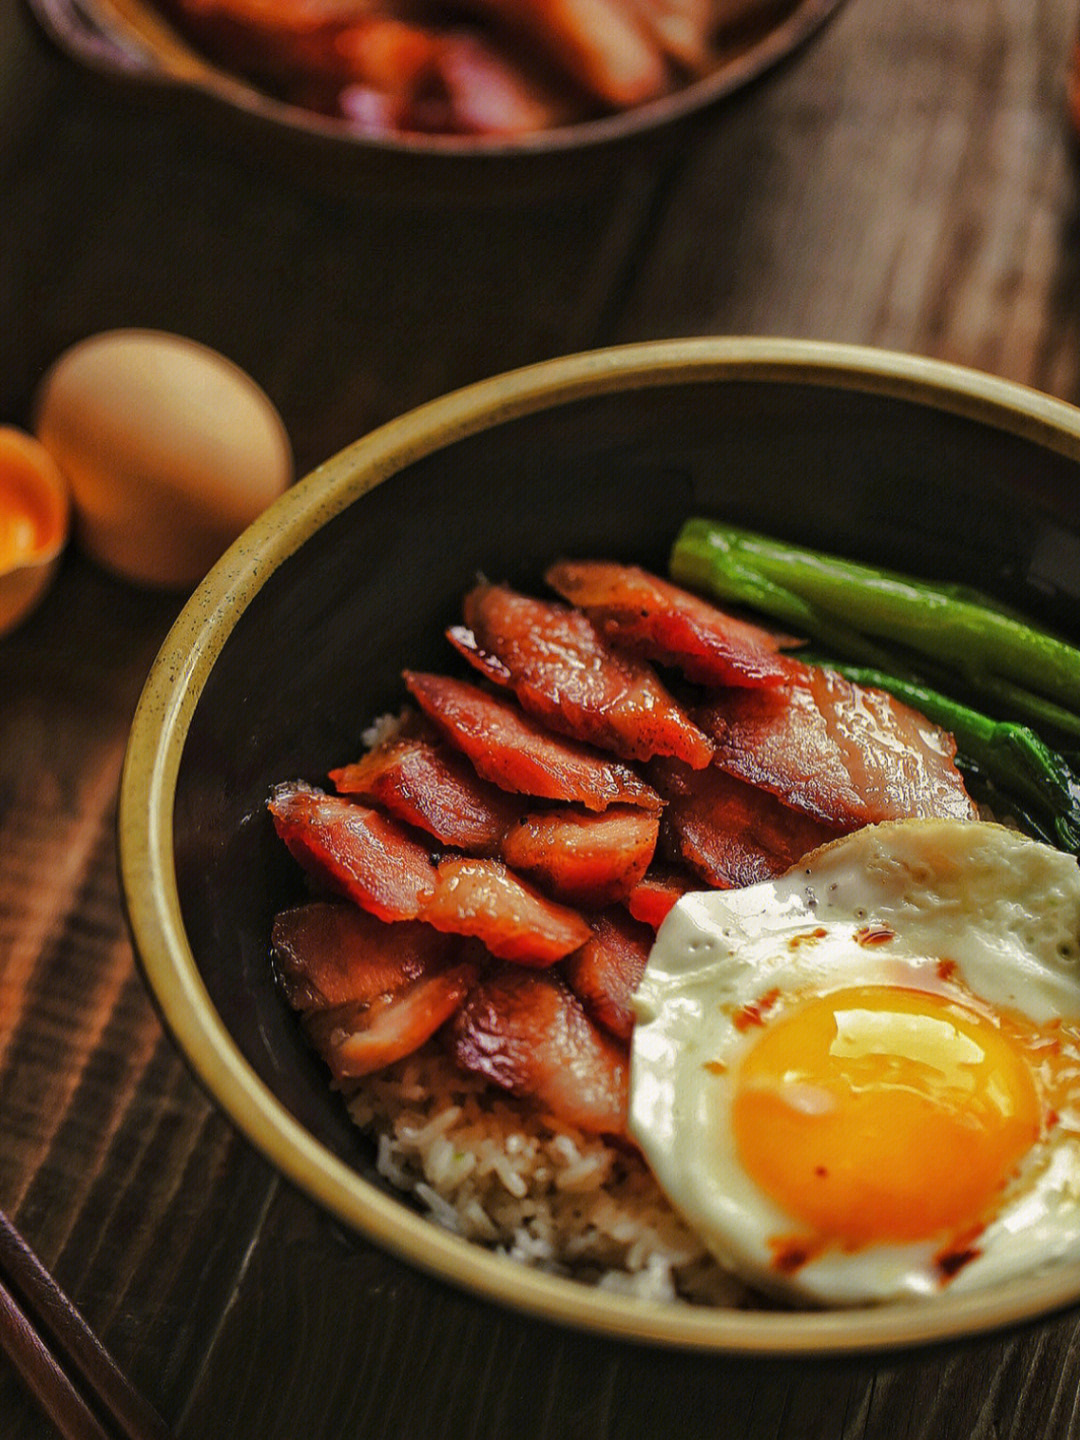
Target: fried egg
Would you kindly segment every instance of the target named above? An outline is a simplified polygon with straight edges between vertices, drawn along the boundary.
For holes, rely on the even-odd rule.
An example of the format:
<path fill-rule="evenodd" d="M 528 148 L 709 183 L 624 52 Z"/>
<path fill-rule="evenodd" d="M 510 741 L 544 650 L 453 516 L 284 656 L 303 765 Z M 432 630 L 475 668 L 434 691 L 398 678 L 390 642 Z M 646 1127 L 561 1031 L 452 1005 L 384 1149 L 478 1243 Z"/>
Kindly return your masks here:
<path fill-rule="evenodd" d="M 990 823 L 930 820 L 874 825 L 818 850 L 781 879 L 738 890 L 685 895 L 662 925 L 636 995 L 629 1127 L 666 1194 L 720 1261 L 757 1286 L 811 1303 L 849 1305 L 973 1288 L 1080 1255 L 1080 870 L 1074 857 Z"/>

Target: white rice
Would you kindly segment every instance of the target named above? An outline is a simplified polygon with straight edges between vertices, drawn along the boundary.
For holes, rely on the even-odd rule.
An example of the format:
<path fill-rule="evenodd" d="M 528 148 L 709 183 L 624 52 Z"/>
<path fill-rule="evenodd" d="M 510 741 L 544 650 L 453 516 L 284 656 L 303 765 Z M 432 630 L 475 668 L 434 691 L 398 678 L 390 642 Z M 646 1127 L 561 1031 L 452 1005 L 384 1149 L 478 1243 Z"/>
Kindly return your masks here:
<path fill-rule="evenodd" d="M 751 1302 L 746 1285 L 721 1268 L 670 1205 L 639 1154 L 586 1133 L 499 1092 L 478 1077 L 462 1072 L 433 1041 L 401 1062 L 351 1084 L 346 1097 L 353 1120 L 375 1139 L 377 1171 L 394 1187 L 410 1195 L 432 1221 L 461 1236 L 535 1268 L 572 1277 L 610 1291 L 652 1299 L 737 1307 Z M 380 715 L 362 735 L 367 749 L 392 739 L 403 724 L 404 713 Z"/>
<path fill-rule="evenodd" d="M 640 1156 L 529 1108 L 460 1070 L 433 1044 L 357 1084 L 347 1097 L 352 1118 L 377 1140 L 377 1169 L 392 1185 L 412 1195 L 429 1217 L 444 1228 L 528 1265 L 580 1279 L 606 1289 L 648 1298 L 735 1306 L 746 1303 L 746 1288 L 718 1266 L 668 1203 Z"/>

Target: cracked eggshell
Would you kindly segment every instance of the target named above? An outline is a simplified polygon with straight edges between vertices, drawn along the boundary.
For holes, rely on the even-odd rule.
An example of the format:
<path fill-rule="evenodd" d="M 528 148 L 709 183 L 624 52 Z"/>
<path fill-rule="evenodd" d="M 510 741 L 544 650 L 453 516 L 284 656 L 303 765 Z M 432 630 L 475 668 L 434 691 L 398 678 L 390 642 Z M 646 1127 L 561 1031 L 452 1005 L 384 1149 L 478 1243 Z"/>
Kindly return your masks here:
<path fill-rule="evenodd" d="M 0 427 L 0 636 L 14 628 L 41 600 L 55 575 L 69 531 L 69 498 L 63 476 L 49 453 L 31 436 L 14 427 Z"/>
<path fill-rule="evenodd" d="M 269 398 L 247 374 L 220 354 L 184 337 L 148 330 L 118 330 L 89 337 L 62 354 L 42 382 L 35 407 L 37 433 L 70 483 L 79 544 L 96 560 L 130 581 L 163 587 L 189 587 L 198 581 L 246 526 L 293 481 L 293 459 L 285 426 Z"/>

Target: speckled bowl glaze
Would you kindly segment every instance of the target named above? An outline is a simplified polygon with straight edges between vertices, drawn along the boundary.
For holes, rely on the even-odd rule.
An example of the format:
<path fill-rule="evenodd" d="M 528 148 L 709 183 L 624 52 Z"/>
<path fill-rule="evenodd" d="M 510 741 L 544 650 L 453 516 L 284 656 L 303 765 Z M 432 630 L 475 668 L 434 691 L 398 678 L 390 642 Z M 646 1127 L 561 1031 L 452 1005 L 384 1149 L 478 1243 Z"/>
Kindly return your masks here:
<path fill-rule="evenodd" d="M 441 1231 L 388 1191 L 273 982 L 267 953 L 271 915 L 293 891 L 293 867 L 264 813 L 268 788 L 281 778 L 318 777 L 356 752 L 363 723 L 401 701 L 400 668 L 445 665 L 442 633 L 476 571 L 528 585 L 557 554 L 600 554 L 662 568 L 677 526 L 690 513 L 708 513 L 826 548 L 984 587 L 1077 635 L 1080 607 L 1080 411 L 1013 384 L 921 358 L 846 347 L 757 339 L 703 339 L 650 344 L 570 357 L 495 378 L 420 408 L 357 442 L 294 487 L 241 536 L 198 589 L 175 624 L 151 672 L 133 724 L 122 784 L 119 827 L 122 886 L 137 953 L 164 1020 L 198 1077 L 244 1135 L 313 1200 L 380 1245 L 475 1294 L 569 1325 L 656 1344 L 732 1353 L 797 1354 L 869 1350 L 924 1343 L 1016 1323 L 1080 1300 L 1080 1267 L 1061 1269 L 978 1295 L 839 1313 L 732 1312 L 636 1301 L 528 1270 Z"/>

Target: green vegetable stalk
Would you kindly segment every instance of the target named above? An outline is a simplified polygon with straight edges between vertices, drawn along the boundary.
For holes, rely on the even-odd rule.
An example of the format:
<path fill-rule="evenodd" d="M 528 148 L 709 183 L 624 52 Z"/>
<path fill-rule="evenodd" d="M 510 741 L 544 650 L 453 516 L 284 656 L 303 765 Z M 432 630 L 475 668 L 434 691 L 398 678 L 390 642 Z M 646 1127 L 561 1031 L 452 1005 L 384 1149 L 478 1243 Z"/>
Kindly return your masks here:
<path fill-rule="evenodd" d="M 741 529 L 700 518 L 685 523 L 673 547 L 670 564 L 672 578 L 723 599 L 758 608 L 844 657 L 903 676 L 927 675 L 936 686 L 947 688 L 960 676 L 967 693 L 1022 720 L 1080 739 L 1080 650 L 964 587 L 938 585 L 784 543 Z"/>
<path fill-rule="evenodd" d="M 839 656 L 825 662 L 854 682 L 886 690 L 956 735 L 959 760 L 982 776 L 1028 826 L 1063 848 L 1080 854 L 1080 772 L 1025 723 L 993 718 L 951 696 L 959 679 L 965 698 L 974 695 L 990 708 L 1068 737 L 1080 737 L 1080 650 L 967 587 L 937 585 L 791 545 L 720 523 L 693 518 L 683 526 L 670 557 L 671 578 L 722 600 L 756 608 Z"/>

